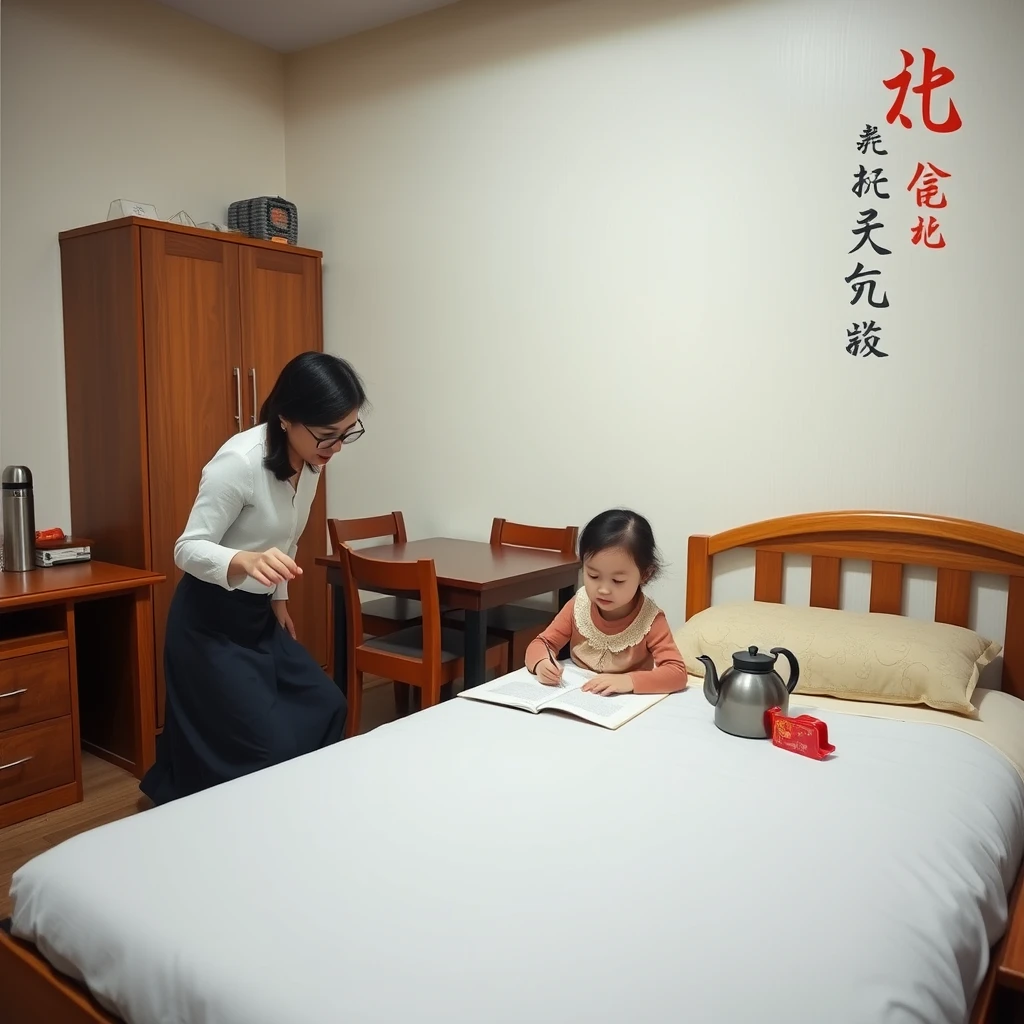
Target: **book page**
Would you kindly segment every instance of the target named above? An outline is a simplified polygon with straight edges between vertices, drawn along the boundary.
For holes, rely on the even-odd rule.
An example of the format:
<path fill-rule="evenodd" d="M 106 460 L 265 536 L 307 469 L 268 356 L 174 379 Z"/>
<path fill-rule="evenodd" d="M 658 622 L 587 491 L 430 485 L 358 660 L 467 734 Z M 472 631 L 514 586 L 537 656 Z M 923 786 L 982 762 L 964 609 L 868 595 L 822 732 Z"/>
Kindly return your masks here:
<path fill-rule="evenodd" d="M 588 669 L 583 668 L 570 661 L 565 662 L 560 662 L 563 670 L 562 681 L 562 689 L 576 690 L 587 682 L 598 674 Z"/>
<path fill-rule="evenodd" d="M 520 678 L 514 674 L 494 681 L 488 692 L 491 697 L 507 697 L 527 706 L 532 710 L 538 710 L 557 696 L 557 688 L 552 688 L 541 683 L 532 676 L 528 678 Z"/>
<path fill-rule="evenodd" d="M 555 700 L 547 702 L 546 707 L 551 710 L 561 711 L 611 729 L 616 729 L 663 699 L 667 694 L 615 694 L 607 696 L 586 692 L 576 688 L 568 691 L 562 690 Z"/>
<path fill-rule="evenodd" d="M 459 693 L 460 697 L 509 706 L 537 713 L 546 709 L 558 711 L 615 730 L 664 698 L 666 694 L 640 695 L 631 693 L 606 696 L 583 692 L 580 687 L 598 673 L 580 667 L 570 661 L 560 662 L 563 672 L 561 685 L 556 687 L 548 686 L 539 681 L 524 668 Z"/>
<path fill-rule="evenodd" d="M 507 705 L 537 712 L 565 693 L 567 689 L 576 689 L 595 674 L 564 662 L 562 686 L 548 686 L 540 682 L 524 668 L 476 687 L 461 691 L 458 695 L 466 698 Z"/>

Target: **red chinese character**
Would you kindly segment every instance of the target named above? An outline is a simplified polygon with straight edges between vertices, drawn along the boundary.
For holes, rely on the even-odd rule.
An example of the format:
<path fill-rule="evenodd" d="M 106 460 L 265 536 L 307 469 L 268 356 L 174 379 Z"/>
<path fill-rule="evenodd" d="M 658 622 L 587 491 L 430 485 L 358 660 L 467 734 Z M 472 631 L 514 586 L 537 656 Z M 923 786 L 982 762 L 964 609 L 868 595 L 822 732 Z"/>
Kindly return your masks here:
<path fill-rule="evenodd" d="M 917 189 L 916 206 L 936 209 L 942 209 L 948 204 L 944 193 L 940 193 L 938 186 L 938 177 L 947 178 L 951 175 L 929 162 L 926 169 L 925 165 L 919 162 L 914 177 L 906 189 L 911 192 L 920 180 L 921 184 Z M 941 196 L 941 201 L 933 202 L 936 196 Z"/>
<path fill-rule="evenodd" d="M 912 229 L 912 244 L 917 245 L 923 240 L 926 247 L 939 249 L 945 247 L 946 243 L 940 231 L 937 242 L 932 242 L 931 238 L 940 228 L 939 223 L 933 215 L 929 217 L 927 226 L 925 225 L 923 216 L 919 216 L 917 225 Z"/>
<path fill-rule="evenodd" d="M 932 120 L 931 113 L 932 92 L 952 82 L 956 75 L 946 66 L 935 67 L 935 50 L 923 47 L 924 61 L 924 73 L 920 84 L 913 86 L 912 91 L 922 96 L 922 115 L 925 126 L 932 131 L 940 133 L 956 132 L 963 125 L 960 116 L 952 100 L 949 101 L 948 116 L 944 122 L 938 123 Z M 903 127 L 908 129 L 912 127 L 912 120 L 902 110 L 912 78 L 909 68 L 914 64 L 913 54 L 901 49 L 905 67 L 898 75 L 882 81 L 886 88 L 897 91 L 897 96 L 886 116 L 888 123 L 893 124 L 898 116 Z"/>

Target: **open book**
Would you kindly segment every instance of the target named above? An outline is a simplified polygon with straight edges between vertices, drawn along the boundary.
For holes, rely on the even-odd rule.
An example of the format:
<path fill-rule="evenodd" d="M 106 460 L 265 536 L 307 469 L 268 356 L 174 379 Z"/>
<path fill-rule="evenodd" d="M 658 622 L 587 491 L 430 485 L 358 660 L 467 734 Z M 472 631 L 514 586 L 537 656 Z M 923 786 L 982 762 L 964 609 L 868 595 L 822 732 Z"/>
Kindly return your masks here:
<path fill-rule="evenodd" d="M 583 684 L 598 674 L 581 668 L 570 662 L 562 662 L 563 673 L 561 686 L 548 686 L 540 682 L 524 668 L 475 687 L 458 692 L 460 697 L 508 706 L 535 713 L 548 710 L 562 712 L 610 729 L 616 729 L 637 716 L 664 698 L 668 694 L 616 694 L 605 696 L 581 691 Z"/>

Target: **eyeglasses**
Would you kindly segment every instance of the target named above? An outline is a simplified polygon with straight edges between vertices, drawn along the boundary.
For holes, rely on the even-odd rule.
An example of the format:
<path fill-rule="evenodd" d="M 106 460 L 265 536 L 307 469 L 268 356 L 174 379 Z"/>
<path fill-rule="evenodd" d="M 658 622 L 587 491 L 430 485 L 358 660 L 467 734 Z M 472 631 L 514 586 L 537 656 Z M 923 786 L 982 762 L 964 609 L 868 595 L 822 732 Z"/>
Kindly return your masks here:
<path fill-rule="evenodd" d="M 333 447 L 340 441 L 341 444 L 349 444 L 359 439 L 364 434 L 365 429 L 360 419 L 357 419 L 356 424 L 345 433 L 341 435 L 337 435 L 329 437 L 321 437 L 314 433 L 309 427 L 304 424 L 304 426 L 317 443 L 317 450 L 325 450 Z"/>

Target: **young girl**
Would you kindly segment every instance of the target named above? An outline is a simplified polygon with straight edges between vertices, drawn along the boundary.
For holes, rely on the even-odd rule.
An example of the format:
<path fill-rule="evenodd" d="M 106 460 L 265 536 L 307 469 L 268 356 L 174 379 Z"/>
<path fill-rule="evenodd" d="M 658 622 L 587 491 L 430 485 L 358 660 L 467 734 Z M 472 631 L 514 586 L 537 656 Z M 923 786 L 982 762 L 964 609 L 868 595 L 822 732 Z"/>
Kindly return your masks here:
<path fill-rule="evenodd" d="M 584 585 L 557 615 L 549 627 L 527 647 L 526 666 L 544 685 L 559 685 L 563 669 L 553 660 L 568 641 L 573 662 L 599 674 L 582 686 L 582 690 L 604 695 L 619 693 L 671 693 L 686 688 L 686 669 L 663 613 L 641 588 L 654 580 L 661 569 L 651 527 L 645 518 L 630 510 L 616 509 L 601 513 L 589 522 L 580 536 L 579 549 L 585 577 Z"/>

